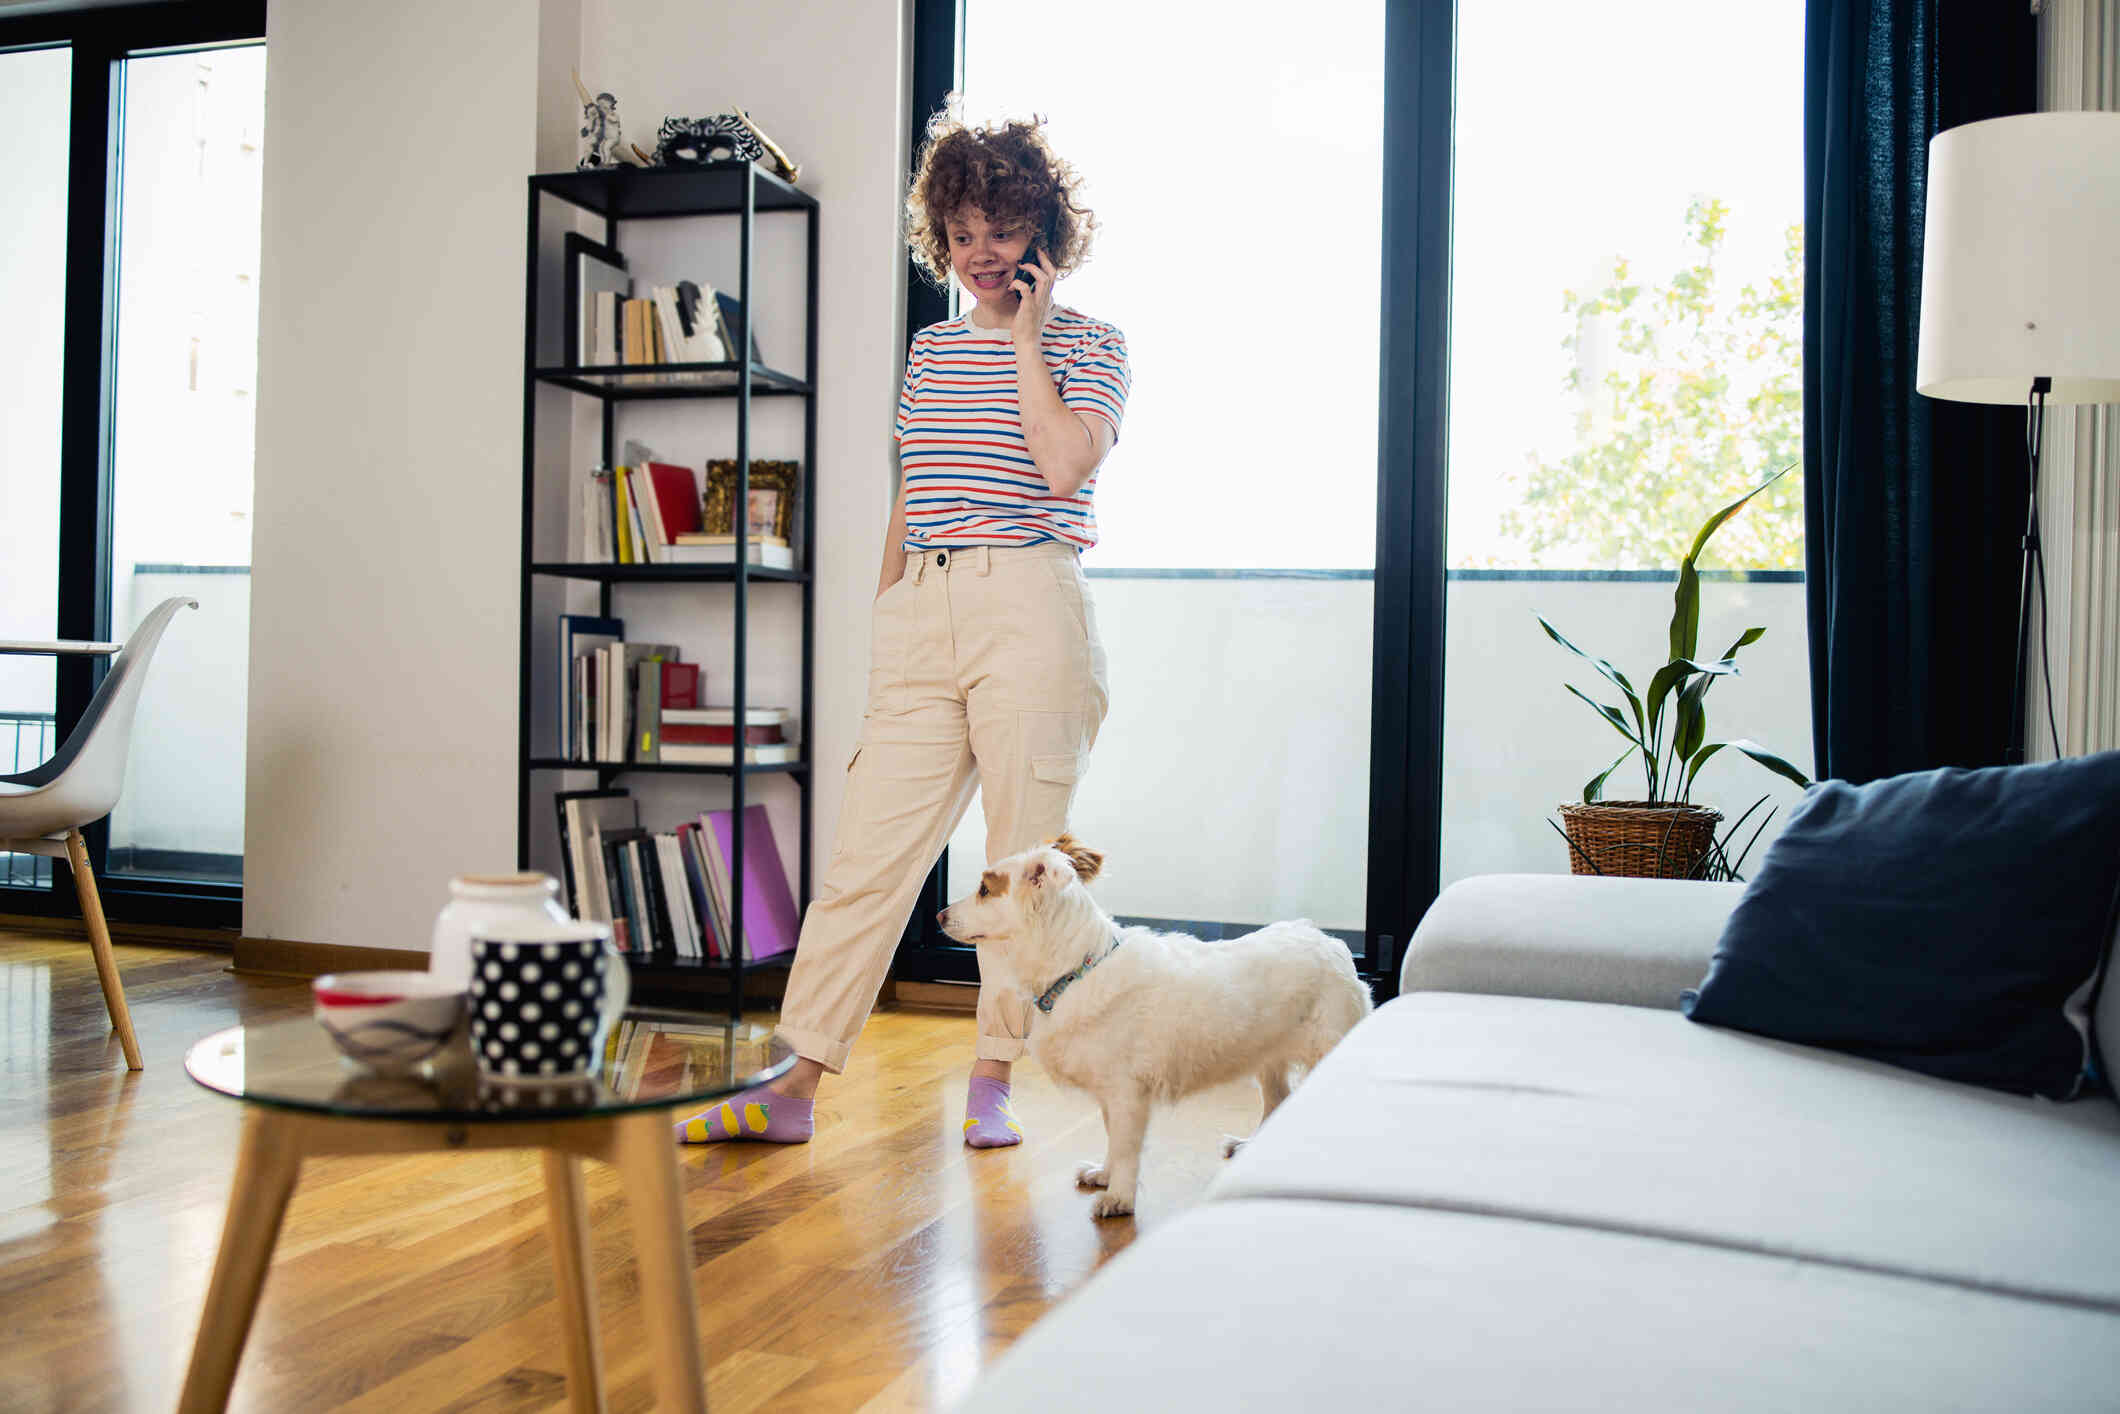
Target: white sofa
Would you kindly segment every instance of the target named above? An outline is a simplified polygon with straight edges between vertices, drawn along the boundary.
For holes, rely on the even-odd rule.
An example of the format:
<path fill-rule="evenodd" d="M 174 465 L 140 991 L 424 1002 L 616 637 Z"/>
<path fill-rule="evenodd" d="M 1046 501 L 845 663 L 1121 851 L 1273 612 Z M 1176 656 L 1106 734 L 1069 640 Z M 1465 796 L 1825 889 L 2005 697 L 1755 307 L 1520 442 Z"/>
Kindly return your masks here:
<path fill-rule="evenodd" d="M 966 1410 L 1839 1410 L 2120 1410 L 2120 1107 L 2104 1096 L 2061 1105 L 1975 1089 L 1818 1049 L 1693 1024 L 1675 1010 L 1679 991 L 1700 981 L 1739 886 L 1556 876 L 1488 876 L 1449 888 L 1423 922 L 1402 968 L 1402 994 L 1352 1033 L 1221 1175 L 1204 1203 L 1141 1238 L 1015 1344 L 963 1402 Z"/>

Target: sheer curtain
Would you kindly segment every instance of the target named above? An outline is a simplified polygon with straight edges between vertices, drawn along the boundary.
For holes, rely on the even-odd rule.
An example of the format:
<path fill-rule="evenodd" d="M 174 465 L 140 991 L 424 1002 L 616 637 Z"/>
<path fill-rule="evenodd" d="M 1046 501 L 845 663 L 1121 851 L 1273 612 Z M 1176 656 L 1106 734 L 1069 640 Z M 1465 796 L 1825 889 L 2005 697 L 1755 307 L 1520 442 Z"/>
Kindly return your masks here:
<path fill-rule="evenodd" d="M 2048 565 L 2049 615 L 2041 624 L 2053 670 L 2053 709 L 2066 755 L 2120 748 L 2120 407 L 2089 406 L 2049 410 L 2042 464 L 2041 534 Z M 2042 111 L 2120 110 L 2120 0 L 2045 0 L 2039 15 L 2039 106 Z M 2051 757 L 2045 681 L 2036 671 L 2031 676 L 2026 727 L 2028 760 Z"/>

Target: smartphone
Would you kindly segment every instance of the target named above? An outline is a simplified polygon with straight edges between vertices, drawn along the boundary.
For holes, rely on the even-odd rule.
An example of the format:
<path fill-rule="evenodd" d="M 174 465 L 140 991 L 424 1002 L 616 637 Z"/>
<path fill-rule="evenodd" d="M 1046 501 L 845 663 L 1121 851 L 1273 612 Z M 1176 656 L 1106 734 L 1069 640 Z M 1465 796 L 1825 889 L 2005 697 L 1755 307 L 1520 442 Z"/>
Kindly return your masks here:
<path fill-rule="evenodd" d="M 1039 248 L 1032 244 L 1025 252 L 1013 273 L 1012 278 L 1021 280 L 1029 287 L 1035 291 L 1036 285 L 1029 272 L 1022 267 L 1026 264 L 1035 267 L 1040 267 Z"/>

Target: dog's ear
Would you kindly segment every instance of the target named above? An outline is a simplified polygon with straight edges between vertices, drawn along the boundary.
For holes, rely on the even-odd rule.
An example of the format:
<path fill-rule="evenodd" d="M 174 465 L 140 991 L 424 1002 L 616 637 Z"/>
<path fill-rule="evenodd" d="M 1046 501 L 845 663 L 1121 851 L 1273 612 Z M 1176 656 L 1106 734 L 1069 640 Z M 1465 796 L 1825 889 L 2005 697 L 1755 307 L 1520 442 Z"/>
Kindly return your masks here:
<path fill-rule="evenodd" d="M 1070 834 L 1064 834 L 1049 842 L 1051 847 L 1067 857 L 1078 879 L 1086 885 L 1100 875 L 1103 855 L 1082 845 Z"/>

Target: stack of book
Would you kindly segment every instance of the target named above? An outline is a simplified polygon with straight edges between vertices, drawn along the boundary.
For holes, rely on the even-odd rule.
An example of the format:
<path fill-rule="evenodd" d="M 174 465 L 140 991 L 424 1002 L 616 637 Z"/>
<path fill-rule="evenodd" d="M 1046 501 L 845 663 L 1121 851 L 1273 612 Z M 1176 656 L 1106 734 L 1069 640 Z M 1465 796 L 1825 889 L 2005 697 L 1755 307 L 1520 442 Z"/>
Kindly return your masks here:
<path fill-rule="evenodd" d="M 738 362 L 748 341 L 751 361 L 761 363 L 755 335 L 748 336 L 741 301 L 707 284 L 688 280 L 665 286 L 627 282 L 627 290 L 584 290 L 578 321 L 580 367 L 724 363 Z M 738 380 L 734 369 L 698 369 L 625 376 L 628 383 L 732 385 Z"/>
<path fill-rule="evenodd" d="M 557 721 L 561 732 L 562 756 L 568 760 L 618 762 L 658 760 L 662 713 L 698 709 L 702 691 L 701 667 L 684 662 L 676 645 L 625 642 L 623 620 L 570 613 L 559 617 L 560 700 Z"/>
<path fill-rule="evenodd" d="M 755 804 L 744 811 L 745 839 L 742 878 L 743 928 L 737 935 L 731 901 L 734 815 L 728 810 L 710 811 L 669 831 L 650 831 L 626 822 L 631 803 L 621 791 L 563 793 L 558 800 L 570 902 L 577 916 L 611 922 L 619 948 L 633 952 L 657 952 L 706 961 L 761 961 L 793 950 L 798 934 L 797 912 L 765 806 Z"/>
<path fill-rule="evenodd" d="M 638 465 L 592 468 L 581 488 L 579 562 L 587 563 L 640 564 L 710 564 L 735 562 L 739 538 L 732 534 L 706 534 L 702 528 L 703 499 L 694 472 L 686 466 L 651 460 Z M 790 542 L 780 536 L 749 536 L 749 563 L 765 568 L 793 569 L 796 563 Z"/>
<path fill-rule="evenodd" d="M 672 763 L 722 765 L 735 765 L 737 757 L 735 714 L 733 707 L 683 708 L 665 705 L 660 716 L 659 760 Z M 788 738 L 789 713 L 784 709 L 753 707 L 745 712 L 743 762 L 752 765 L 792 763 L 799 760 L 799 746 Z"/>

